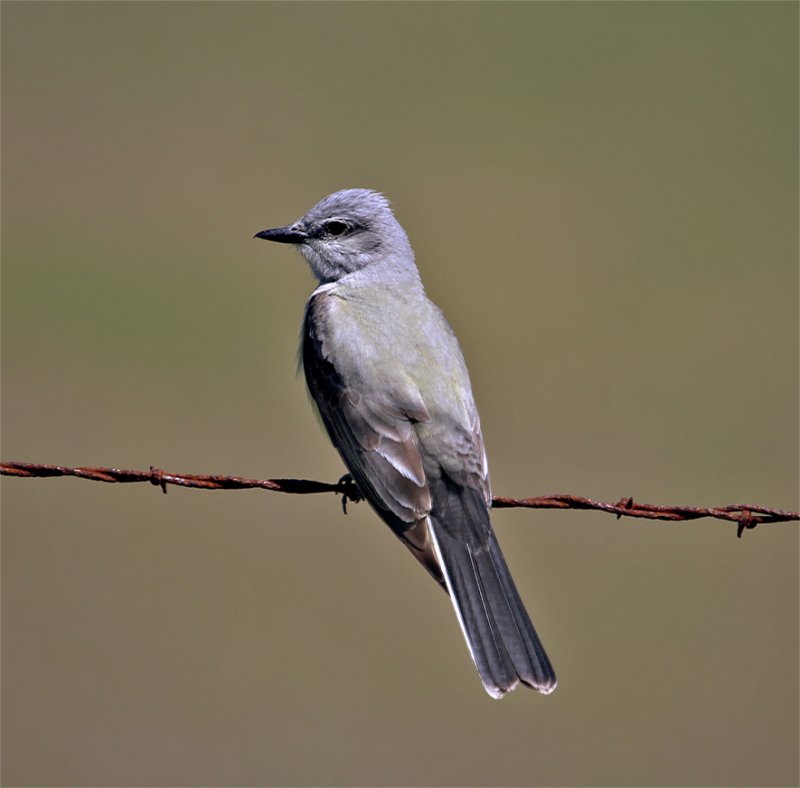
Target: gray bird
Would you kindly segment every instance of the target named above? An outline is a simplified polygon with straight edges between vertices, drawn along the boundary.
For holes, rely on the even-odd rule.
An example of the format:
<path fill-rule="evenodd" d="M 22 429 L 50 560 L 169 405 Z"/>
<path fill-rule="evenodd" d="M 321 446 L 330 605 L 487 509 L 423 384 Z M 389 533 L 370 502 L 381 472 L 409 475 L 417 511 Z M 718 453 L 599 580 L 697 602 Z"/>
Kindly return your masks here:
<path fill-rule="evenodd" d="M 327 196 L 295 223 L 257 233 L 256 238 L 296 245 L 320 283 L 306 304 L 301 343 L 302 362 L 307 384 L 330 438 L 362 493 L 383 520 L 449 595 L 468 647 L 486 691 L 497 699 L 521 682 L 545 694 L 554 691 L 556 676 L 518 593 L 490 523 L 491 492 L 481 428 L 462 351 L 442 312 L 426 296 L 406 233 L 395 218 L 385 197 L 368 189 L 347 189 Z"/>

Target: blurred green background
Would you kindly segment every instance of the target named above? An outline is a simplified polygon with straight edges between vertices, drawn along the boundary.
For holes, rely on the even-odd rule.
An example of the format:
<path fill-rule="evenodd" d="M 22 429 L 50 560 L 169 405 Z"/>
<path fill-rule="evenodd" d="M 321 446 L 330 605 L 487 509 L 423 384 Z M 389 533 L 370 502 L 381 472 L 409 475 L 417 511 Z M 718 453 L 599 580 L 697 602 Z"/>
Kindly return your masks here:
<path fill-rule="evenodd" d="M 313 417 L 294 363 L 303 302 L 314 285 L 303 261 L 290 250 L 251 240 L 257 230 L 291 221 L 333 189 L 362 185 L 386 192 L 412 241 L 427 289 L 457 330 L 470 365 L 498 495 L 573 492 L 612 501 L 626 495 L 657 504 L 798 506 L 797 3 L 551 3 L 520 4 L 2 3 L 3 135 L 3 458 L 271 477 L 339 478 L 343 467 Z M 736 540 L 734 526 L 711 522 L 669 526 L 578 512 L 497 511 L 494 522 L 520 588 L 558 672 L 561 686 L 550 698 L 520 690 L 498 704 L 483 693 L 447 600 L 364 504 L 344 518 L 334 497 L 109 486 L 77 480 L 3 480 L 3 784 L 18 785 L 798 785 L 798 526 L 764 526 Z"/>

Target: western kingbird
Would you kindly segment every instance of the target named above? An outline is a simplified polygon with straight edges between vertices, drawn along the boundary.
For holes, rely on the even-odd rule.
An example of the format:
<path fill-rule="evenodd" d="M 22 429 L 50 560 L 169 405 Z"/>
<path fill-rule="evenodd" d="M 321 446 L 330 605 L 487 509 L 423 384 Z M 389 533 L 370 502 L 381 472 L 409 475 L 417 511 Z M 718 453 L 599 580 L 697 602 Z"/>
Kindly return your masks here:
<path fill-rule="evenodd" d="M 293 224 L 256 233 L 256 238 L 295 245 L 306 259 L 319 283 L 306 304 L 300 351 L 307 384 L 328 433 L 364 498 L 449 595 L 468 647 L 487 693 L 498 699 L 521 682 L 545 694 L 554 691 L 556 676 L 515 586 L 490 523 L 491 492 L 485 450 L 466 365 L 456 337 L 442 313 L 425 294 L 406 233 L 395 218 L 385 197 L 368 189 L 347 189 L 327 196 Z"/>

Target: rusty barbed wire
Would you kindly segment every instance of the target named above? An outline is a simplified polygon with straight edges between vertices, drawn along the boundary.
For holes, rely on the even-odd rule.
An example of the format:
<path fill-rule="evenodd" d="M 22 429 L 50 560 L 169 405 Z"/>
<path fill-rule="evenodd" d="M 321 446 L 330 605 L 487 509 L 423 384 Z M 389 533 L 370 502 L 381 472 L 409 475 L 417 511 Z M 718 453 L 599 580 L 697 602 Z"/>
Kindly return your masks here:
<path fill-rule="evenodd" d="M 69 476 L 108 483 L 138 483 L 149 482 L 167 492 L 167 485 L 210 490 L 261 489 L 293 494 L 335 493 L 342 495 L 343 509 L 347 500 L 356 501 L 361 500 L 357 487 L 348 475 L 334 483 L 297 479 L 251 479 L 237 476 L 169 473 L 153 466 L 147 471 L 142 471 L 103 467 L 73 467 L 12 461 L 0 463 L 0 475 L 33 478 Z M 800 521 L 800 513 L 761 506 L 740 504 L 717 507 L 660 506 L 635 502 L 633 498 L 624 498 L 614 503 L 596 501 L 586 497 L 564 494 L 557 494 L 525 498 L 493 497 L 493 508 L 577 509 L 601 511 L 616 515 L 617 519 L 627 517 L 655 520 L 666 522 L 683 522 L 706 518 L 710 518 L 738 523 L 737 536 L 741 537 L 743 531 L 761 524 Z"/>

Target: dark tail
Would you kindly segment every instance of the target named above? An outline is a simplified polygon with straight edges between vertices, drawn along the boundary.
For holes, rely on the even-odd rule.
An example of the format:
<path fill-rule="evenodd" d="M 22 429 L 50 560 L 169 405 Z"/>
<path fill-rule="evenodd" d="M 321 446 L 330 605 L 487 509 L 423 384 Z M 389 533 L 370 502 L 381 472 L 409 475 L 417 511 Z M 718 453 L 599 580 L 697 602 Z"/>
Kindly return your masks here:
<path fill-rule="evenodd" d="M 484 504 L 482 514 L 477 506 L 453 507 L 451 497 L 448 515 L 445 521 L 436 515 L 436 506 L 428 519 L 431 536 L 447 587 L 471 654 L 486 690 L 492 697 L 499 698 L 516 687 L 519 681 L 547 695 L 556 688 L 556 675 L 520 598 L 489 521 Z M 473 522 L 458 524 L 453 522 L 454 509 L 461 509 L 461 517 L 469 516 Z M 479 524 L 474 522 L 476 515 L 484 522 Z"/>

